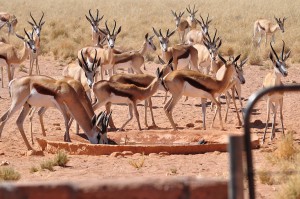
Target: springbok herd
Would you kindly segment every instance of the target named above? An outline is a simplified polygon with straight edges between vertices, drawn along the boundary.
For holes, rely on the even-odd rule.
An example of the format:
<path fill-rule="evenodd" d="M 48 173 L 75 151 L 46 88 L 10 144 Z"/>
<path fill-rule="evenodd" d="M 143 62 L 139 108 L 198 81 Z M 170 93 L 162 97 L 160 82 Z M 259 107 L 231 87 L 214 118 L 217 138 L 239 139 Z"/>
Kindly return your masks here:
<path fill-rule="evenodd" d="M 188 13 L 187 19 L 183 18 L 184 12 L 171 11 L 176 23 L 176 29 L 171 31 L 168 29 L 164 35 L 161 29 L 153 28 L 154 36 L 146 34 L 141 49 L 124 52 L 114 47 L 118 35 L 121 31 L 121 26 L 117 27 L 115 19 L 113 28 L 109 28 L 106 20 L 105 27 L 100 29 L 99 25 L 104 16 L 99 16 L 99 9 L 94 17 L 90 9 L 86 18 L 92 27 L 92 39 L 94 46 L 88 46 L 78 50 L 78 65 L 73 64 L 64 68 L 62 78 L 56 79 L 40 74 L 38 59 L 41 44 L 40 40 L 42 28 L 45 23 L 43 13 L 38 23 L 30 13 L 32 31 L 28 32 L 24 29 L 25 37 L 13 32 L 18 22 L 16 17 L 10 13 L 0 12 L 0 29 L 7 30 L 3 27 L 8 27 L 8 38 L 0 40 L 0 62 L 3 88 L 3 67 L 6 66 L 9 82 L 8 87 L 11 98 L 11 105 L 0 119 L 0 136 L 6 122 L 18 109 L 23 108 L 16 122 L 28 150 L 33 150 L 23 130 L 23 121 L 29 113 L 31 122 L 37 106 L 43 134 L 46 135 L 43 123 L 43 115 L 48 107 L 55 107 L 62 113 L 66 127 L 64 141 L 70 141 L 69 128 L 74 118 L 77 123 L 76 133 L 81 127 L 91 143 L 96 144 L 108 144 L 107 128 L 116 129 L 111 114 L 111 104 L 127 104 L 129 108 L 129 119 L 118 129 L 122 131 L 135 114 L 139 130 L 142 130 L 136 103 L 145 100 L 145 126 L 148 127 L 147 120 L 147 108 L 149 107 L 152 119 L 152 125 L 155 126 L 151 97 L 156 93 L 158 89 L 166 92 L 164 107 L 164 111 L 174 130 L 178 130 L 171 114 L 174 108 L 182 96 L 201 98 L 203 119 L 203 129 L 206 129 L 206 102 L 208 98 L 216 108 L 212 123 L 212 127 L 217 114 L 219 118 L 221 130 L 224 130 L 221 110 L 220 95 L 225 94 L 227 103 L 225 122 L 227 121 L 227 114 L 232 98 L 239 123 L 242 126 L 242 120 L 235 102 L 236 93 L 242 109 L 241 92 L 241 84 L 246 83 L 243 74 L 243 66 L 248 59 L 242 60 L 238 63 L 241 55 L 235 57 L 231 56 L 226 60 L 218 52 L 222 42 L 221 38 L 217 36 L 217 28 L 212 37 L 208 31 L 210 22 L 209 16 L 204 20 L 200 14 L 200 21 L 196 17 L 197 10 L 189 6 L 185 9 Z M 275 17 L 276 23 L 266 19 L 260 19 L 254 22 L 254 30 L 253 41 L 260 45 L 263 35 L 265 35 L 265 44 L 267 44 L 267 38 L 272 36 L 270 58 L 273 63 L 274 71 L 266 76 L 263 82 L 263 88 L 282 84 L 280 76 L 287 77 L 286 61 L 290 54 L 284 52 L 285 43 L 283 43 L 280 59 L 272 45 L 275 41 L 274 35 L 277 30 L 284 32 L 284 23 L 286 18 L 281 19 Z M 155 35 L 160 43 L 162 58 L 158 57 L 162 65 L 161 69 L 157 68 L 155 75 L 144 74 L 141 68 L 146 66 L 144 56 L 147 51 L 155 51 L 156 47 L 152 41 Z M 282 129 L 284 133 L 282 110 L 283 93 L 274 93 L 267 96 L 267 107 L 268 115 L 263 140 L 264 142 L 269 120 L 270 110 L 272 108 L 273 115 L 271 140 L 275 136 L 274 127 L 277 109 L 279 106 Z M 30 57 L 29 75 L 14 79 L 14 68 Z M 23 49 L 19 50 L 13 45 L 9 43 L 9 38 L 13 33 L 25 43 Z M 169 38 L 177 32 L 181 43 L 173 46 L 169 46 Z M 117 68 L 128 68 L 128 73 L 116 74 Z M 107 110 L 96 115 L 94 111 L 104 105 Z M 36 75 L 33 75 L 34 62 L 36 67 Z M 109 75 L 108 80 L 104 80 L 104 75 Z M 33 144 L 32 127 L 31 129 L 31 141 Z M 171 96 L 168 100 L 168 92 Z"/>

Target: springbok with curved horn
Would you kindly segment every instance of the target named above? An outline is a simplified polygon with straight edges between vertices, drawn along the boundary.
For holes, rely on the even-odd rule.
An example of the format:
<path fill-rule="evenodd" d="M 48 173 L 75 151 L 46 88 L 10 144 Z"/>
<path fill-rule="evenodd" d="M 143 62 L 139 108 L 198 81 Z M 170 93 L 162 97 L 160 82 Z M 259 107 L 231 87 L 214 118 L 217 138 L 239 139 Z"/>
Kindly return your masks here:
<path fill-rule="evenodd" d="M 187 43 L 192 45 L 197 44 L 203 44 L 203 40 L 205 36 L 206 35 L 208 34 L 209 24 L 210 24 L 212 20 L 208 20 L 209 16 L 209 13 L 206 19 L 206 21 L 204 21 L 200 13 L 200 17 L 202 21 L 202 22 L 197 19 L 196 20 L 199 24 L 201 28 L 201 30 L 192 29 L 187 33 L 186 38 Z"/>
<path fill-rule="evenodd" d="M 28 39 L 26 39 L 20 35 L 16 34 L 17 37 L 24 41 L 24 45 L 23 49 L 19 51 L 15 46 L 10 44 L 2 43 L 0 47 L 0 65 L 2 81 L 2 87 L 4 87 L 3 80 L 3 66 L 6 65 L 7 69 L 8 79 L 9 83 L 13 78 L 14 74 L 15 65 L 19 65 L 21 63 L 26 60 L 26 59 L 29 55 L 30 52 L 35 53 L 36 53 L 35 41 L 34 40 L 32 36 L 32 33 L 28 34 L 26 30 L 24 29 L 25 34 L 26 34 Z"/>
<path fill-rule="evenodd" d="M 91 12 L 91 9 L 89 9 L 89 17 L 86 15 L 85 15 L 87 20 L 88 20 L 91 25 L 92 29 L 92 41 L 94 41 L 94 44 L 95 46 L 98 45 L 99 41 L 103 41 L 101 40 L 106 37 L 105 30 L 100 31 L 99 24 L 102 19 L 103 19 L 104 15 L 102 15 L 99 19 L 99 12 L 98 8 L 97 11 L 96 18 L 94 18 Z"/>
<path fill-rule="evenodd" d="M 31 106 L 40 107 L 54 107 L 61 111 L 65 120 L 66 130 L 68 129 L 68 124 L 69 118 L 66 107 L 71 114 L 71 115 L 78 123 L 92 144 L 104 143 L 108 143 L 106 132 L 101 132 L 100 126 L 100 117 L 95 115 L 91 118 L 90 118 L 81 102 L 80 102 L 76 93 L 72 87 L 68 83 L 45 76 L 24 76 L 26 77 L 17 78 L 10 82 L 9 89 L 12 101 L 10 108 L 7 111 L 0 119 L 0 136 L 2 132 L 5 124 L 12 115 L 21 108 L 23 108 L 17 120 L 17 124 L 20 132 L 28 150 L 33 150 L 27 139 L 23 128 L 23 124 L 26 116 L 30 110 Z"/>
<path fill-rule="evenodd" d="M 175 19 L 176 26 L 180 41 L 183 43 L 184 43 L 184 37 L 186 32 L 189 28 L 189 24 L 187 20 L 186 19 L 182 19 L 182 17 L 184 13 L 185 12 L 179 12 L 177 16 L 177 14 L 176 11 L 171 10 L 172 13 Z"/>
<path fill-rule="evenodd" d="M 285 32 L 284 25 L 284 23 L 287 18 L 285 17 L 281 20 L 280 18 L 276 18 L 274 15 L 274 19 L 276 20 L 276 24 L 267 19 L 260 19 L 254 22 L 254 29 L 253 40 L 253 42 L 257 34 L 259 34 L 258 45 L 260 45 L 262 38 L 263 33 L 265 36 L 265 46 L 267 43 L 267 37 L 270 36 L 272 37 L 272 42 L 275 43 L 275 33 L 277 30 L 281 30 L 283 34 Z"/>
<path fill-rule="evenodd" d="M 18 22 L 17 18 L 15 17 L 16 16 L 5 12 L 0 12 L 0 30 L 6 25 L 8 28 L 8 39 L 9 41 L 9 36 L 12 34 L 14 34 L 16 26 Z"/>
<path fill-rule="evenodd" d="M 192 11 L 190 5 L 186 9 L 189 14 L 187 21 L 188 21 L 190 29 L 196 29 L 197 23 L 195 19 L 196 19 L 195 16 L 195 15 L 198 11 L 197 9 L 195 12 L 195 3 Z"/>
<path fill-rule="evenodd" d="M 285 42 L 283 40 L 283 45 L 281 54 L 281 58 L 280 60 L 272 45 L 270 41 L 270 47 L 271 45 L 272 52 L 270 52 L 270 58 L 272 62 L 274 67 L 274 71 L 272 73 L 268 73 L 264 79 L 263 84 L 263 88 L 271 87 L 276 86 L 283 85 L 282 80 L 281 82 L 281 77 L 285 77 L 289 74 L 288 73 L 285 62 L 290 55 L 291 51 L 285 54 L 284 50 L 285 46 Z M 267 131 L 270 114 L 270 108 L 272 109 L 273 115 L 272 127 L 271 136 L 271 141 L 275 136 L 275 129 L 276 115 L 278 107 L 279 107 L 280 116 L 282 131 L 282 132 L 284 136 L 283 114 L 283 98 L 284 92 L 273 92 L 267 95 L 267 116 L 265 129 L 263 137 L 263 142 L 265 141 L 266 131 Z"/>
<path fill-rule="evenodd" d="M 239 59 L 240 55 L 235 58 L 231 63 L 227 63 L 226 60 L 219 55 L 219 57 L 223 62 L 225 64 L 226 70 L 224 70 L 223 78 L 220 80 L 205 75 L 199 72 L 190 70 L 176 70 L 170 73 L 164 78 L 164 82 L 168 90 L 172 96 L 169 100 L 164 106 L 164 110 L 174 130 L 177 130 L 176 124 L 175 124 L 173 119 L 172 112 L 175 106 L 181 98 L 182 96 L 199 97 L 203 99 L 209 99 L 217 105 L 217 109 L 214 116 L 212 124 L 212 127 L 217 113 L 219 113 L 219 117 L 221 129 L 224 130 L 221 114 L 221 106 L 220 102 L 215 98 L 225 91 L 230 83 L 235 72 L 235 62 Z M 206 128 L 205 121 L 205 117 L 206 107 L 203 100 L 202 101 L 203 125 L 204 130 Z"/>
<path fill-rule="evenodd" d="M 155 34 L 158 38 L 160 43 L 162 53 L 162 57 L 164 61 L 169 61 L 173 56 L 173 64 L 174 70 L 177 70 L 177 68 L 189 68 L 189 63 L 191 69 L 194 70 L 198 71 L 198 53 L 196 49 L 192 46 L 188 45 L 179 45 L 172 47 L 168 47 L 169 43 L 169 39 L 175 32 L 175 30 L 171 32 L 170 33 L 168 28 L 167 32 L 165 37 L 162 34 L 161 29 L 159 30 L 159 34 L 153 27 L 153 30 Z"/>
<path fill-rule="evenodd" d="M 30 64 L 29 75 L 32 75 L 33 67 L 35 61 L 36 63 L 36 74 L 40 75 L 40 71 L 38 63 L 38 56 L 40 49 L 40 41 L 42 26 L 44 25 L 45 21 L 42 21 L 44 16 L 44 12 L 42 12 L 42 16 L 39 21 L 39 23 L 37 23 L 30 12 L 30 16 L 33 22 L 33 23 L 29 21 L 28 22 L 32 27 L 34 31 L 33 40 L 34 38 L 36 49 L 36 53 L 31 53 L 30 56 Z"/>

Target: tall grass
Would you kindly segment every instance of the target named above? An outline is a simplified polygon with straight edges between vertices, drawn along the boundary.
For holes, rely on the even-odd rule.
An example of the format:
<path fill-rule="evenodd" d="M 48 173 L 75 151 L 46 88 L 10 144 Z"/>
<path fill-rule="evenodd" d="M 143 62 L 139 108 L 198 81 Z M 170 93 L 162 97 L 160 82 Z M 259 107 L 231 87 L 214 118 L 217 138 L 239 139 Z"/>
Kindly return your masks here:
<path fill-rule="evenodd" d="M 279 30 L 276 34 L 276 48 L 279 49 L 281 45 L 281 40 L 284 39 L 287 45 L 292 51 L 292 62 L 300 62 L 300 23 L 300 13 L 298 9 L 300 6 L 300 1 L 289 0 L 285 1 L 277 0 L 254 0 L 250 1 L 246 0 L 213 0 L 209 1 L 203 0 L 190 0 L 186 1 L 174 0 L 163 1 L 157 0 L 117 0 L 111 1 L 97 0 L 88 0 L 84 1 L 72 0 L 57 1 L 53 0 L 40 1 L 34 0 L 16 0 L 12 1 L 2 1 L 0 5 L 0 10 L 14 13 L 17 17 L 19 22 L 16 29 L 19 33 L 23 32 L 23 28 L 29 29 L 29 25 L 26 20 L 30 20 L 29 13 L 31 12 L 37 18 L 41 16 L 41 12 L 45 11 L 45 18 L 46 22 L 42 31 L 42 52 L 63 59 L 74 59 L 78 50 L 87 45 L 91 44 L 91 29 L 89 24 L 84 15 L 91 9 L 94 14 L 97 7 L 104 19 L 99 25 L 103 27 L 106 19 L 111 27 L 114 18 L 118 25 L 122 25 L 122 31 L 116 41 L 117 45 L 127 49 L 139 49 L 142 43 L 146 32 L 153 34 L 152 27 L 160 29 L 165 33 L 167 29 L 174 29 L 175 25 L 170 9 L 184 11 L 189 4 L 195 5 L 204 18 L 209 13 L 213 20 L 209 31 L 213 32 L 216 27 L 223 42 L 221 49 L 223 54 L 239 53 L 250 56 L 253 63 L 260 63 L 262 59 L 267 59 L 259 54 L 252 44 L 253 27 L 254 21 L 260 18 L 266 18 L 274 21 L 274 15 L 278 17 L 287 17 L 285 27 L 286 31 L 283 35 Z M 171 44 L 175 44 L 179 41 L 178 35 L 174 35 L 171 40 Z M 266 48 L 262 42 L 262 51 Z M 4 35 L 2 29 L 0 35 Z M 13 42 L 17 42 L 16 37 Z M 254 58 L 257 56 L 261 58 Z"/>

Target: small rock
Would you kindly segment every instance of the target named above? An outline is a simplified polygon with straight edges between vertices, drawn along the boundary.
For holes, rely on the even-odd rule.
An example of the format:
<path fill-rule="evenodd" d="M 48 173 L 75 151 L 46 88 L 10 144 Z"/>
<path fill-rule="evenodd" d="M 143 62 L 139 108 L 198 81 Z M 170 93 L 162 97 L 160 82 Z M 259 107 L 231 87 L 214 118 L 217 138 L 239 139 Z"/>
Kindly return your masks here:
<path fill-rule="evenodd" d="M 191 128 L 195 126 L 193 123 L 190 123 L 186 124 L 186 127 Z"/>
<path fill-rule="evenodd" d="M 10 164 L 8 161 L 2 161 L 0 165 L 1 166 L 6 166 Z"/>
<path fill-rule="evenodd" d="M 124 156 L 132 156 L 133 154 L 133 152 L 131 151 L 123 151 L 122 154 Z"/>
<path fill-rule="evenodd" d="M 222 153 L 219 151 L 214 151 L 213 154 L 216 155 L 220 155 Z"/>
<path fill-rule="evenodd" d="M 159 155 L 161 157 L 171 155 L 167 152 L 160 152 Z"/>
<path fill-rule="evenodd" d="M 60 123 L 53 123 L 54 126 L 60 126 Z"/>
<path fill-rule="evenodd" d="M 121 155 L 122 157 L 122 153 L 120 152 L 114 152 L 110 154 L 110 157 L 116 157 Z"/>
<path fill-rule="evenodd" d="M 140 153 L 135 153 L 131 156 L 135 157 L 139 157 L 143 155 Z"/>

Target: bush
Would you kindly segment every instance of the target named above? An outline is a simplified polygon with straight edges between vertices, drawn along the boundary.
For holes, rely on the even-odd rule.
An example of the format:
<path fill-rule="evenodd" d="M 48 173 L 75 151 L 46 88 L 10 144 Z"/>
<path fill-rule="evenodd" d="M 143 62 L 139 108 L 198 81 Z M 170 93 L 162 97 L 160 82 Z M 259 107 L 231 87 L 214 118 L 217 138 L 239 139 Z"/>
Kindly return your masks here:
<path fill-rule="evenodd" d="M 20 177 L 20 173 L 16 171 L 12 168 L 8 167 L 9 168 L 5 167 L 3 168 L 1 168 L 0 171 L 0 181 L 14 181 L 19 180 L 21 176 Z"/>

